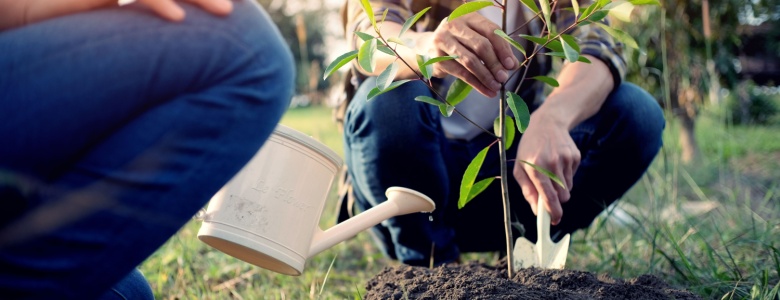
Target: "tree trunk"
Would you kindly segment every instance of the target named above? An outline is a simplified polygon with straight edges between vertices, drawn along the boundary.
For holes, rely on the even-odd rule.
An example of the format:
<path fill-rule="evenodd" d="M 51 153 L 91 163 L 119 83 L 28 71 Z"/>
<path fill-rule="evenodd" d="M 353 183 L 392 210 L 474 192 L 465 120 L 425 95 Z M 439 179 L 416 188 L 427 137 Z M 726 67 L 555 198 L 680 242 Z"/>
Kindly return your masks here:
<path fill-rule="evenodd" d="M 693 86 L 689 86 L 678 90 L 677 105 L 675 114 L 680 123 L 680 134 L 679 139 L 682 152 L 681 159 L 683 163 L 688 164 L 694 162 L 699 156 L 699 150 L 695 135 L 695 123 L 698 112 L 698 107 L 701 102 L 701 95 L 699 90 Z M 698 82 L 700 72 L 691 72 L 690 78 L 695 82 Z"/>
<path fill-rule="evenodd" d="M 683 163 L 687 164 L 693 162 L 699 155 L 698 145 L 695 136 L 695 120 L 686 113 L 677 114 L 677 118 L 681 123 L 679 139 L 682 151 L 682 155 L 681 158 Z"/>

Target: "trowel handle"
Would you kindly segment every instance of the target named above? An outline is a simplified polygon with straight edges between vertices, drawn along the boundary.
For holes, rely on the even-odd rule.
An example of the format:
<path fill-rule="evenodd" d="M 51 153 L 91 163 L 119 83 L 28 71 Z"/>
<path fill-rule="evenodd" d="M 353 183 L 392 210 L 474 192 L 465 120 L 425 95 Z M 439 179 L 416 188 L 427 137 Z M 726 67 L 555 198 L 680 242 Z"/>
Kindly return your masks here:
<path fill-rule="evenodd" d="M 545 208 L 541 194 L 540 194 L 537 200 L 537 240 L 543 239 L 546 241 L 551 241 L 550 234 L 550 226 L 551 222 L 549 212 Z"/>

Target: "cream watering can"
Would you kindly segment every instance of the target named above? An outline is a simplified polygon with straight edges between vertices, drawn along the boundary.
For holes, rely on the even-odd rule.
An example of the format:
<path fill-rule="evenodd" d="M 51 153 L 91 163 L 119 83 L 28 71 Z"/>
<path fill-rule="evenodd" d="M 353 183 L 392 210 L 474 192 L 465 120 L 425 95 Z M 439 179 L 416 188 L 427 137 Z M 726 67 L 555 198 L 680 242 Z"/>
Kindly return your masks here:
<path fill-rule="evenodd" d="M 432 212 L 435 208 L 434 202 L 425 195 L 410 189 L 399 187 L 390 187 L 386 193 L 388 200 L 329 229 L 323 231 L 319 226 L 320 217 L 336 176 L 342 165 L 342 160 L 334 152 L 315 140 L 293 129 L 279 125 L 260 150 L 211 200 L 202 218 L 203 222 L 197 236 L 205 243 L 227 254 L 254 265 L 284 274 L 297 276 L 303 272 L 306 259 L 323 251 L 391 217 L 418 212 Z"/>

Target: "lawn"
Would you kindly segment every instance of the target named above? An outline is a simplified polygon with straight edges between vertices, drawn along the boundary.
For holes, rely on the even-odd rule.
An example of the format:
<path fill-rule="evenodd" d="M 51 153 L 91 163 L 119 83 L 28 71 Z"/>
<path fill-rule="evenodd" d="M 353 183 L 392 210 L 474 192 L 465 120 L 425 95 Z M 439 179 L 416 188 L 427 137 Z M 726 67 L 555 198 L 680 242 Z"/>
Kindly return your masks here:
<path fill-rule="evenodd" d="M 674 122 L 668 123 L 664 138 L 665 146 L 646 175 L 617 205 L 612 207 L 587 230 L 573 234 L 567 268 L 608 274 L 614 277 L 628 278 L 647 273 L 659 275 L 670 283 L 691 290 L 706 299 L 776 299 L 780 283 L 780 229 L 778 201 L 780 197 L 780 127 L 748 127 L 726 126 L 717 115 L 705 113 L 698 121 L 697 134 L 702 152 L 701 162 L 691 167 L 679 162 Z M 296 277 L 281 275 L 239 261 L 209 247 L 196 239 L 199 221 L 193 220 L 142 265 L 141 269 L 150 282 L 158 299 L 358 299 L 365 293 L 365 282 L 384 267 L 395 263 L 382 257 L 365 232 L 310 259 L 303 275 Z M 313 136 L 342 155 L 343 147 L 328 107 L 308 107 L 289 110 L 281 123 Z M 335 199 L 330 199 L 321 222 L 323 228 L 333 225 Z M 469 255 L 464 258 L 490 261 L 494 254 Z"/>

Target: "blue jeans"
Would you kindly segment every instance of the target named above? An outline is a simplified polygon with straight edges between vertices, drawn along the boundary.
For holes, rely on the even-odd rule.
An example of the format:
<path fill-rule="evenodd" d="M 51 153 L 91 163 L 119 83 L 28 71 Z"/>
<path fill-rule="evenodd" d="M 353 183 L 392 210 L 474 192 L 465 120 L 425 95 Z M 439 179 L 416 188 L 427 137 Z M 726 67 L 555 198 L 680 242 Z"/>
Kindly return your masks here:
<path fill-rule="evenodd" d="M 4 209 L 0 210 L 0 297 L 16 299 L 94 299 L 101 296 L 127 298 L 150 296 L 148 284 L 133 269 L 174 234 L 255 154 L 275 127 L 289 103 L 293 90 L 294 64 L 289 50 L 271 19 L 253 0 L 235 0 L 233 14 L 222 19 L 180 1 L 188 15 L 182 23 L 167 22 L 140 6 L 103 9 L 61 17 L 0 33 L 0 121 L 0 195 Z M 145 285 L 147 293 L 131 294 Z"/>
<path fill-rule="evenodd" d="M 374 239 L 387 256 L 407 264 L 428 266 L 432 251 L 435 265 L 455 261 L 461 252 L 480 252 L 506 250 L 500 184 L 495 183 L 462 209 L 457 210 L 460 182 L 467 166 L 476 154 L 495 139 L 485 133 L 470 141 L 450 140 L 443 134 L 438 107 L 411 100 L 418 95 L 432 96 L 427 87 L 419 81 L 410 82 L 392 91 L 366 102 L 366 95 L 375 85 L 375 79 L 369 78 L 361 84 L 345 115 L 345 160 L 348 165 L 358 209 L 367 209 L 385 200 L 384 191 L 391 186 L 401 186 L 418 190 L 436 201 L 437 208 L 432 215 L 414 214 L 392 218 L 372 228 Z M 601 211 L 619 198 L 643 175 L 662 145 L 661 136 L 665 123 L 660 107 L 648 93 L 633 84 L 623 83 L 611 93 L 599 112 L 573 129 L 570 134 L 581 152 L 581 163 L 574 177 L 574 188 L 571 192 L 571 200 L 563 205 L 565 215 L 560 224 L 551 228 L 551 234 L 556 238 L 588 226 Z M 536 240 L 535 217 L 514 178 L 509 178 L 509 191 L 513 219 L 524 224 L 526 238 Z M 496 147 L 492 147 L 477 179 L 500 175 L 500 164 Z M 515 159 L 519 138 L 508 151 L 508 159 Z M 513 235 L 516 239 L 522 233 L 516 230 Z M 509 171 L 515 162 L 508 162 Z"/>

